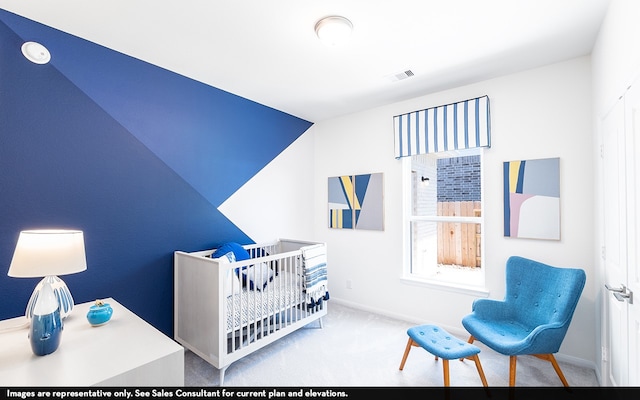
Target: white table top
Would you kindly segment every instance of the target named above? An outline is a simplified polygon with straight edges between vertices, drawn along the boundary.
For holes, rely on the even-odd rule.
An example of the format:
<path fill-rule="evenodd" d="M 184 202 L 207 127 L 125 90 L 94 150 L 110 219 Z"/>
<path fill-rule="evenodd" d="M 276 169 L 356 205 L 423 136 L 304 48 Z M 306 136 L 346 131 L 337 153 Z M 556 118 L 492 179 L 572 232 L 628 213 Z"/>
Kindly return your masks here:
<path fill-rule="evenodd" d="M 55 352 L 45 356 L 37 356 L 33 354 L 28 337 L 29 329 L 24 316 L 0 321 L 0 386 L 89 386 L 94 385 L 179 351 L 184 351 L 181 346 L 130 311 L 112 298 L 108 298 L 103 301 L 113 307 L 112 319 L 106 324 L 94 328 L 85 318 L 90 306 L 96 302 L 91 302 L 75 305 L 71 315 L 64 320 L 61 344 Z M 21 324 L 25 325 L 20 329 L 10 329 Z"/>

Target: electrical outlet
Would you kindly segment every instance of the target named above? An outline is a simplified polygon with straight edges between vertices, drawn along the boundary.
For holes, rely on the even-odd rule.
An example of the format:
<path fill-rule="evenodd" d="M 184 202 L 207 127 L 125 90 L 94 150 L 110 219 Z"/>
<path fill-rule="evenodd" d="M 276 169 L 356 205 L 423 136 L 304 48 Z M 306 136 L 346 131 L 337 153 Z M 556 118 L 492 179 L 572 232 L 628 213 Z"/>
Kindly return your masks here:
<path fill-rule="evenodd" d="M 352 282 L 351 280 L 347 280 L 346 283 L 347 290 L 348 289 L 352 289 Z"/>
<path fill-rule="evenodd" d="M 602 346 L 601 349 L 601 357 L 603 362 L 609 361 L 608 360 L 607 350 L 606 347 Z"/>

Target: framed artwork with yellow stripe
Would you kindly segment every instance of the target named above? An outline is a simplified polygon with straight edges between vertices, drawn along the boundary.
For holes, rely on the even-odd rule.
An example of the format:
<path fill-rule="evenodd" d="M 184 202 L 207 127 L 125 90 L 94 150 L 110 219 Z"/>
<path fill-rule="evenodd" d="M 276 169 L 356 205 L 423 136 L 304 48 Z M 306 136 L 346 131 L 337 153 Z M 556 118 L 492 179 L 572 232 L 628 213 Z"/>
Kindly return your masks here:
<path fill-rule="evenodd" d="M 370 174 L 337 176 L 328 178 L 328 200 L 329 228 L 346 229 L 384 230 L 383 183 L 383 173 L 374 173 Z"/>

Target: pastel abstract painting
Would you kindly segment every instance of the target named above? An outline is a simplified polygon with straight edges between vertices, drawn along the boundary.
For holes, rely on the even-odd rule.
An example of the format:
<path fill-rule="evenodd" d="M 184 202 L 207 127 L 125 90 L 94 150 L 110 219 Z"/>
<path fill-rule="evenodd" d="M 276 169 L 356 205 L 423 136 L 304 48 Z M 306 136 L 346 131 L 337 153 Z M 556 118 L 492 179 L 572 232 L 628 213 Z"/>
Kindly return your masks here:
<path fill-rule="evenodd" d="M 508 237 L 553 240 L 560 240 L 560 207 L 559 158 L 512 161 L 504 162 L 503 167 L 504 191 L 504 236 Z"/>

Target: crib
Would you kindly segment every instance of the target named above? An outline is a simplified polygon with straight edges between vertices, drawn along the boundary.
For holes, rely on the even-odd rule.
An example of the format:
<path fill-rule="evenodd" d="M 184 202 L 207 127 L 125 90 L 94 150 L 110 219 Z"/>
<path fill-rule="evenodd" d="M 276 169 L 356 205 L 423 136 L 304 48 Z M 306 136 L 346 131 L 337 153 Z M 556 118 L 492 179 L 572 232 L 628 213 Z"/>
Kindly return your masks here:
<path fill-rule="evenodd" d="M 220 248 L 194 252 L 174 251 L 174 339 L 179 343 L 219 370 L 219 382 L 222 387 L 226 369 L 234 362 L 302 327 L 308 326 L 322 328 L 322 317 L 327 314 L 327 302 L 329 298 L 326 269 L 326 244 L 322 243 L 287 239 L 280 239 L 271 243 L 255 244 L 242 246 L 249 258 L 245 260 L 236 260 L 227 253 L 227 257 L 218 257 Z"/>

